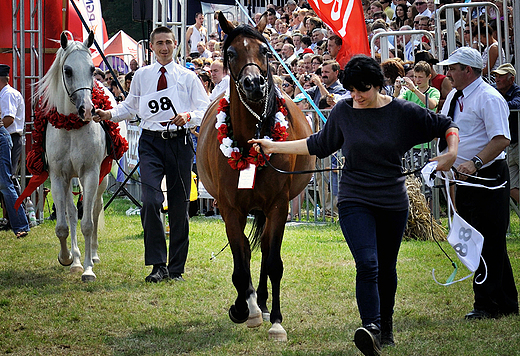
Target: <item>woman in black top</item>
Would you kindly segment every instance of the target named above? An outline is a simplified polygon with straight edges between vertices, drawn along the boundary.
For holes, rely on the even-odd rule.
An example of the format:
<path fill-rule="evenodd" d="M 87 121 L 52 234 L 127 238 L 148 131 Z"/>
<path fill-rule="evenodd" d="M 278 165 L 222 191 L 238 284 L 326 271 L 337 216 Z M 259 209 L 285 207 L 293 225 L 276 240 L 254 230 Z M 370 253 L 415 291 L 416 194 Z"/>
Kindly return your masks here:
<path fill-rule="evenodd" d="M 449 149 L 447 153 L 432 159 L 438 162 L 437 170 L 448 171 L 456 159 L 458 143 L 458 128 L 448 117 L 436 114 L 413 103 L 383 95 L 380 91 L 384 84 L 384 76 L 378 63 L 370 57 L 359 55 L 353 57 L 345 68 L 343 86 L 351 92 L 352 99 L 341 100 L 334 108 L 322 130 L 306 139 L 294 141 L 278 142 L 263 139 L 250 141 L 267 153 L 314 155 L 323 158 L 342 148 L 345 159 L 345 164 L 339 187 L 338 203 L 339 219 L 342 230 L 356 263 L 356 296 L 363 327 L 356 330 L 354 338 L 357 347 L 366 355 L 380 355 L 380 345 L 393 345 L 392 317 L 397 285 L 396 262 L 408 215 L 408 199 L 401 163 L 403 154 L 417 144 L 428 142 L 437 137 L 447 137 Z"/>

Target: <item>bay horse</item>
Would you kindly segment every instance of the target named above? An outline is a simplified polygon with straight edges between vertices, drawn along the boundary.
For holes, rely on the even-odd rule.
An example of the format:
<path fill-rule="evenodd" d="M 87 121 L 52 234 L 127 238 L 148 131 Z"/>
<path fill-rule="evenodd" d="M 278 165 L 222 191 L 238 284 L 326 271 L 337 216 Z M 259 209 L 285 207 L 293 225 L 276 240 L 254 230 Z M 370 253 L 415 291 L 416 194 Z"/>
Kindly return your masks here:
<path fill-rule="evenodd" d="M 229 96 L 225 94 L 209 106 L 201 125 L 197 155 L 198 171 L 205 188 L 216 200 L 223 219 L 234 262 L 232 279 L 238 295 L 234 303 L 229 310 L 229 316 L 234 323 L 247 322 L 247 327 L 256 327 L 269 318 L 272 325 L 269 331 L 269 338 L 286 342 L 287 334 L 282 325 L 282 317 L 280 305 L 280 287 L 283 271 L 283 264 L 280 252 L 288 210 L 289 201 L 300 193 L 310 181 L 310 175 L 283 175 L 266 166 L 262 156 L 257 156 L 248 141 L 254 137 L 270 136 L 278 140 L 294 140 L 308 137 L 312 131 L 303 114 L 288 96 L 275 87 L 271 73 L 269 62 L 270 50 L 262 33 L 267 22 L 265 13 L 256 27 L 241 25 L 235 28 L 219 11 L 218 19 L 222 29 L 227 35 L 223 48 L 224 64 L 230 76 Z M 288 171 L 314 169 L 315 158 L 310 156 L 274 155 L 269 159 L 273 166 Z M 252 284 L 250 266 L 251 252 L 259 243 L 262 254 L 259 284 L 256 292 Z M 239 176 L 245 175 L 247 164 L 251 167 L 257 166 L 253 189 L 238 189 Z M 251 241 L 244 234 L 248 213 L 255 212 Z M 267 307 L 268 292 L 267 285 L 269 277 L 272 288 L 272 308 L 270 314 Z"/>
<path fill-rule="evenodd" d="M 93 76 L 94 68 L 89 48 L 93 43 L 94 37 L 92 31 L 84 42 L 69 40 L 63 31 L 60 40 L 61 47 L 57 51 L 55 60 L 45 76 L 37 84 L 36 99 L 40 99 L 39 107 L 45 117 L 42 126 L 42 145 L 48 166 L 47 170 L 51 181 L 51 190 L 56 208 L 57 218 L 55 232 L 60 241 L 60 251 L 57 259 L 63 266 L 70 266 L 70 272 L 83 272 L 82 281 L 93 281 L 97 278 L 93 271 L 93 262 L 99 262 L 98 249 L 98 220 L 103 207 L 102 195 L 107 185 L 107 179 L 100 180 L 101 166 L 107 156 L 106 135 L 101 124 L 91 121 L 94 111 L 93 99 L 100 97 L 108 102 L 108 98 L 94 82 Z M 84 269 L 81 263 L 81 254 L 78 246 L 76 229 L 78 218 L 73 199 L 71 179 L 78 176 L 83 189 L 83 216 L 81 220 L 81 230 L 85 240 L 85 248 Z M 70 223 L 71 247 L 72 253 L 67 246 L 69 228 Z M 73 127 L 67 125 L 69 120 L 76 120 Z"/>

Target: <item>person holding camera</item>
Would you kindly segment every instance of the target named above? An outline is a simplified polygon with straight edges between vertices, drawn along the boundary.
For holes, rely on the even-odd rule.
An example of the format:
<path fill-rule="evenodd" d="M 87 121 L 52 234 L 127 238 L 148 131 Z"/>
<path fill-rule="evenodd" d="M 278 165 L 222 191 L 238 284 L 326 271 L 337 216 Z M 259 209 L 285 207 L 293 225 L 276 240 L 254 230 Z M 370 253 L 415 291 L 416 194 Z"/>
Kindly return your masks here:
<path fill-rule="evenodd" d="M 328 60 L 323 63 L 321 67 L 321 76 L 314 74 L 310 74 L 310 81 L 317 86 L 315 86 L 307 90 L 306 91 L 317 106 L 321 109 L 328 108 L 328 106 L 326 99 L 329 94 L 337 94 L 342 95 L 346 94 L 346 90 L 338 79 L 340 67 L 339 63 L 334 60 Z"/>
<path fill-rule="evenodd" d="M 440 94 L 439 90 L 431 86 L 430 87 L 431 71 L 430 65 L 424 61 L 419 61 L 414 67 L 414 78 L 415 84 L 409 77 L 398 77 L 395 82 L 394 97 L 398 97 L 415 103 L 422 107 L 426 107 L 426 97 L 428 101 L 428 109 L 429 109 L 435 112 L 440 99 Z M 408 88 L 404 93 L 401 93 L 402 86 Z"/>

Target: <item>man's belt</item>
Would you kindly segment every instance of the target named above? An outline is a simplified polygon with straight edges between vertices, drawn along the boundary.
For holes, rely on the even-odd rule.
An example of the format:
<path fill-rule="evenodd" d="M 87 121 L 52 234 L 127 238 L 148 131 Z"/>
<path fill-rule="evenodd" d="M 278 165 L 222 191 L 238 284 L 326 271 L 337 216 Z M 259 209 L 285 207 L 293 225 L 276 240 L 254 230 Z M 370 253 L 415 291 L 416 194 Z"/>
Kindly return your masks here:
<path fill-rule="evenodd" d="M 183 128 L 175 131 L 155 131 L 143 129 L 142 132 L 145 136 L 146 135 L 158 138 L 167 139 L 171 139 L 179 137 L 183 137 L 187 135 L 187 130 Z"/>

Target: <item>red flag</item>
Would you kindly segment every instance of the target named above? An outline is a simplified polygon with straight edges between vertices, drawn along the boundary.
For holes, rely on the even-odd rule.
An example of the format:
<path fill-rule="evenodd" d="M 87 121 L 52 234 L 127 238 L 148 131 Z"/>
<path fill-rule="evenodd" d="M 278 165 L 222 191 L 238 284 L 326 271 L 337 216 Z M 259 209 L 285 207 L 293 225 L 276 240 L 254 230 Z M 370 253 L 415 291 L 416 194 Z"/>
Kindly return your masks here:
<path fill-rule="evenodd" d="M 328 25 L 332 28 L 335 33 L 342 38 L 342 46 L 336 58 L 342 69 L 354 54 L 364 54 L 370 56 L 370 50 L 366 28 L 364 14 L 361 0 L 310 0 L 309 3 L 318 16 Z"/>

